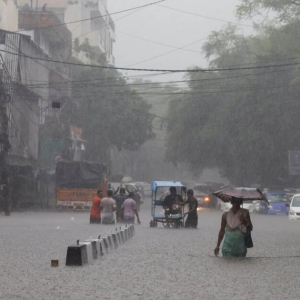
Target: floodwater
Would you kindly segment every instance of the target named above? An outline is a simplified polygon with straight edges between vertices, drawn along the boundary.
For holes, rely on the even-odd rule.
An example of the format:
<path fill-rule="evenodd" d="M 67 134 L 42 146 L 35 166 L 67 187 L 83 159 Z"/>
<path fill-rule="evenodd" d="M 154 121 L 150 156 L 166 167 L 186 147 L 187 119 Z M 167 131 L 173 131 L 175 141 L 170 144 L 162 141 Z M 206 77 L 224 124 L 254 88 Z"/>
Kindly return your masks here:
<path fill-rule="evenodd" d="M 287 216 L 266 216 L 252 215 L 254 227 L 253 238 L 255 247 L 249 250 L 247 259 L 230 259 L 218 258 L 213 255 L 221 218 L 221 212 L 203 210 L 199 212 L 198 230 L 150 228 L 150 203 L 143 203 L 141 217 L 142 224 L 135 226 L 136 234 L 131 240 L 103 258 L 95 260 L 93 264 L 82 267 L 65 267 L 67 246 L 75 243 L 77 239 L 86 240 L 91 236 L 95 238 L 100 234 L 115 228 L 115 226 L 89 225 L 89 213 L 44 213 L 36 212 L 14 213 L 9 217 L 0 216 L 0 299 L 16 300 L 81 299 L 158 299 L 203 299 L 271 299 L 300 299 L 300 270 L 299 266 L 300 254 L 300 221 L 288 221 Z M 50 267 L 50 259 L 59 259 L 59 267 Z"/>

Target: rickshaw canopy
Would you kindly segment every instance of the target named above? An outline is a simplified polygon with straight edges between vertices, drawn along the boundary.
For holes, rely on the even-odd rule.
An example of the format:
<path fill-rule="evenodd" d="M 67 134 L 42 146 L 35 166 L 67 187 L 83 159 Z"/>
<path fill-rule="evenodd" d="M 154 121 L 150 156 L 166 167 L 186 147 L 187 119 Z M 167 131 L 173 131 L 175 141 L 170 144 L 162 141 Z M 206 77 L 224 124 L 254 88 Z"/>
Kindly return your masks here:
<path fill-rule="evenodd" d="M 155 192 L 156 192 L 157 188 L 162 187 L 176 187 L 185 188 L 185 187 L 181 182 L 171 181 L 153 181 L 152 184 L 152 191 Z"/>

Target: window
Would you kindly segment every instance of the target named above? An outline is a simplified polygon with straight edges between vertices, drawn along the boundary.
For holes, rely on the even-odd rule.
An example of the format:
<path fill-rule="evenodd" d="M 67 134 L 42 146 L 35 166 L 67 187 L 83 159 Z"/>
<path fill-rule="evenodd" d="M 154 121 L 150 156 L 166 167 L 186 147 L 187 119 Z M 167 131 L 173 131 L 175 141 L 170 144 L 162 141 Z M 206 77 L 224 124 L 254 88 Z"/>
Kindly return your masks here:
<path fill-rule="evenodd" d="M 293 201 L 291 207 L 300 207 L 300 196 L 295 196 L 293 199 Z"/>
<path fill-rule="evenodd" d="M 289 201 L 289 198 L 287 194 L 267 194 L 267 198 L 270 203 L 274 203 L 287 202 Z"/>

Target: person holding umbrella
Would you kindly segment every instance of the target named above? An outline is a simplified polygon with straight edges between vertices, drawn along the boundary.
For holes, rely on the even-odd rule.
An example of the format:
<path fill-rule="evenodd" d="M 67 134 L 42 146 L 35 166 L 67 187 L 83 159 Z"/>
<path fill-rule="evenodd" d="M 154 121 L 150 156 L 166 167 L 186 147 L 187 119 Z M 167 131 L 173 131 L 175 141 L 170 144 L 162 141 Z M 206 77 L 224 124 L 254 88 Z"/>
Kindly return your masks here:
<path fill-rule="evenodd" d="M 216 257 L 219 253 L 221 243 L 225 234 L 225 238 L 222 249 L 222 253 L 224 257 L 245 257 L 247 253 L 247 249 L 245 239 L 245 233 L 249 232 L 253 230 L 253 226 L 250 217 L 249 210 L 241 208 L 243 202 L 242 198 L 231 196 L 231 201 L 232 207 L 228 212 L 223 214 L 222 217 L 221 228 L 219 232 L 217 246 L 214 251 Z"/>

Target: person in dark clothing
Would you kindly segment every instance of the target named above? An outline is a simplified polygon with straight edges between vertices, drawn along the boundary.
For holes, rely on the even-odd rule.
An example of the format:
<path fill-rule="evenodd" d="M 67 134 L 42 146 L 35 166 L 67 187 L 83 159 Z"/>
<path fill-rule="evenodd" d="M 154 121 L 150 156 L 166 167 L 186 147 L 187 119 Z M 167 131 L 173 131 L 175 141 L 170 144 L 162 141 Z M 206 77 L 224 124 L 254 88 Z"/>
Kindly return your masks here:
<path fill-rule="evenodd" d="M 182 196 L 176 193 L 176 189 L 175 187 L 171 187 L 170 190 L 170 194 L 167 196 L 165 198 L 163 202 L 163 207 L 165 211 L 165 216 L 168 221 L 168 216 L 171 214 L 176 214 L 178 213 L 178 209 L 175 209 L 176 205 L 174 204 L 179 204 L 183 201 Z"/>
<path fill-rule="evenodd" d="M 117 222 L 122 222 L 123 220 L 123 215 L 122 206 L 124 202 L 128 197 L 128 194 L 126 194 L 125 188 L 119 188 L 119 186 L 115 193 L 113 198 L 116 202 L 116 208 L 117 206 L 116 214 Z"/>
<path fill-rule="evenodd" d="M 185 205 L 188 204 L 189 206 L 189 211 L 184 214 L 188 216 L 185 222 L 185 228 L 197 228 L 198 220 L 198 212 L 197 214 L 198 201 L 195 197 L 194 199 L 194 192 L 191 188 L 187 191 L 187 195 L 188 199 L 181 205 Z"/>
<path fill-rule="evenodd" d="M 163 207 L 167 214 L 175 213 L 174 212 L 173 205 L 175 204 L 179 204 L 176 202 L 182 202 L 182 196 L 176 193 L 176 189 L 175 187 L 171 187 L 170 190 L 170 194 L 166 196 L 163 202 Z"/>

